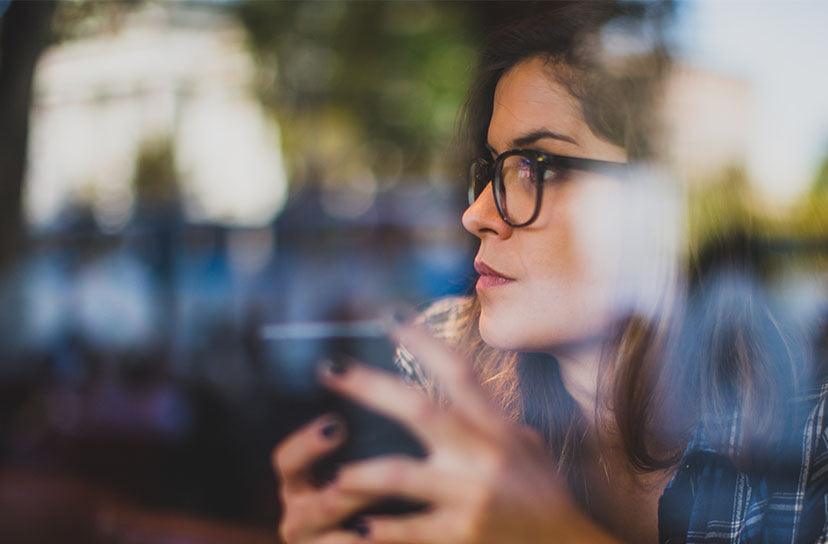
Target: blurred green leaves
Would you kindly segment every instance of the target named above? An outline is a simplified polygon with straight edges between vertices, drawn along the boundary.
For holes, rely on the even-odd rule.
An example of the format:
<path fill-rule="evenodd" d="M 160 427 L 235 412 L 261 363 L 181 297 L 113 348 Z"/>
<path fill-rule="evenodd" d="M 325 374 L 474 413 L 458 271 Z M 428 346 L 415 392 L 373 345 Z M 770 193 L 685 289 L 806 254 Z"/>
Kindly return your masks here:
<path fill-rule="evenodd" d="M 380 183 L 392 183 L 400 176 L 442 178 L 446 177 L 447 144 L 451 141 L 456 118 L 468 83 L 481 25 L 474 22 L 480 11 L 466 2 L 355 2 L 337 1 L 315 2 L 263 2 L 255 1 L 240 2 L 235 8 L 249 34 L 251 48 L 260 67 L 258 91 L 262 102 L 276 115 L 281 125 L 286 159 L 293 184 L 318 183 L 372 172 Z"/>
<path fill-rule="evenodd" d="M 816 263 L 823 268 L 828 258 L 825 251 L 828 246 L 828 152 L 812 183 L 812 189 L 796 202 L 786 206 L 777 206 L 762 200 L 744 168 L 734 167 L 727 169 L 714 178 L 690 188 L 688 192 L 688 248 L 693 256 L 732 237 L 742 238 L 763 244 L 785 258 L 796 256 L 796 261 Z"/>

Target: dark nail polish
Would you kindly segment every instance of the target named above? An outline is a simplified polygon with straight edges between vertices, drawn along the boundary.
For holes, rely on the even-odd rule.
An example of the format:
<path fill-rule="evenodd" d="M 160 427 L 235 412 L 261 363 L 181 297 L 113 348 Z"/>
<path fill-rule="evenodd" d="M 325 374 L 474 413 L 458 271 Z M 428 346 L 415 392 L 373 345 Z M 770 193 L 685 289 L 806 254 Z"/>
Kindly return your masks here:
<path fill-rule="evenodd" d="M 343 376 L 347 370 L 347 363 L 341 359 L 324 359 L 318 365 L 320 374 L 324 376 Z"/>
<path fill-rule="evenodd" d="M 418 318 L 418 313 L 412 308 L 401 303 L 398 303 L 388 308 L 382 313 L 383 320 L 385 323 L 387 329 L 392 330 L 398 327 L 412 323 Z"/>
<path fill-rule="evenodd" d="M 324 424 L 321 429 L 321 433 L 323 437 L 330 440 L 336 438 L 343 429 L 343 425 L 341 421 L 337 419 L 332 419 Z"/>
<path fill-rule="evenodd" d="M 364 519 L 358 519 L 353 526 L 354 531 L 361 537 L 363 538 L 367 537 L 370 533 L 370 529 L 367 523 Z"/>

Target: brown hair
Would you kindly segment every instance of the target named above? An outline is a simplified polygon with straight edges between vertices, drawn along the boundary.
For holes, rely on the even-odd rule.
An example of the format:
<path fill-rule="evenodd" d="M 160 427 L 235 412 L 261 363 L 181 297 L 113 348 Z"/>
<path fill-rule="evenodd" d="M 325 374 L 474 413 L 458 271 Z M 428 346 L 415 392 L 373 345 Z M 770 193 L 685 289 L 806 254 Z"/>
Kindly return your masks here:
<path fill-rule="evenodd" d="M 623 58 L 605 55 L 600 43 L 600 31 L 608 22 L 642 16 L 641 10 L 632 3 L 621 5 L 611 2 L 579 2 L 529 3 L 511 2 L 507 5 L 517 14 L 512 21 L 492 33 L 483 45 L 463 113 L 461 131 L 469 148 L 464 151 L 474 157 L 486 152 L 485 145 L 495 87 L 501 76 L 520 61 L 540 55 L 556 68 L 552 77 L 558 78 L 581 103 L 585 120 L 596 135 L 624 148 L 632 159 L 646 158 L 653 154 L 653 133 L 657 129 L 652 113 L 652 102 L 669 60 L 665 48 L 657 46 L 645 54 Z"/>
<path fill-rule="evenodd" d="M 602 375 L 613 380 L 602 379 L 596 404 L 596 418 L 610 414 L 615 424 L 617 436 L 632 467 L 644 472 L 676 465 L 697 421 L 709 428 L 713 438 L 726 436 L 721 424 L 727 414 L 740 413 L 745 428 L 755 426 L 743 435 L 745 444 L 768 446 L 779 429 L 780 415 L 791 385 L 789 358 L 771 365 L 767 363 L 769 354 L 742 323 L 735 323 L 727 338 L 716 334 L 715 316 L 710 330 L 701 331 L 702 327 L 685 327 L 678 318 L 684 311 L 670 307 L 681 299 L 675 292 L 665 293 L 662 307 L 656 316 L 630 315 L 620 320 L 603 356 Z M 630 62 L 602 57 L 598 44 L 601 28 L 615 17 L 629 15 L 616 5 L 600 2 L 567 2 L 548 5 L 503 27 L 489 38 L 481 52 L 476 73 L 463 114 L 462 130 L 471 156 L 487 155 L 486 143 L 495 87 L 503 73 L 525 59 L 541 55 L 553 69 L 551 73 L 580 101 L 587 124 L 596 135 L 626 149 L 631 159 L 649 158 L 655 153 L 651 143 L 655 128 L 651 111 L 655 93 L 669 63 L 664 50 L 658 47 Z M 460 343 L 489 390 L 510 417 L 538 430 L 549 445 L 560 472 L 566 477 L 574 494 L 586 503 L 588 499 L 584 474 L 587 460 L 595 454 L 586 438 L 588 423 L 563 384 L 557 362 L 552 355 L 501 351 L 484 344 L 478 332 L 479 304 L 475 299 Z M 745 454 L 753 448 L 730 448 L 728 452 L 740 467 L 750 467 L 750 456 Z M 689 330 L 705 335 L 694 339 L 694 350 L 681 341 Z"/>

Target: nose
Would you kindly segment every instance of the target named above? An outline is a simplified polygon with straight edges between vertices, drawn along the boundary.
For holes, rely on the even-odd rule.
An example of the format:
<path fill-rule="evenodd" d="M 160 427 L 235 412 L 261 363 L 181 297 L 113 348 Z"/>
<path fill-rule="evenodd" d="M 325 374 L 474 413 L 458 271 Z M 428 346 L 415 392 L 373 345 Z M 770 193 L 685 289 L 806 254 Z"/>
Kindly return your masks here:
<path fill-rule="evenodd" d="M 467 231 L 481 239 L 487 235 L 493 235 L 500 238 L 507 238 L 511 235 L 512 227 L 503 221 L 496 207 L 493 192 L 491 181 L 471 205 L 466 209 L 462 216 L 462 224 Z"/>

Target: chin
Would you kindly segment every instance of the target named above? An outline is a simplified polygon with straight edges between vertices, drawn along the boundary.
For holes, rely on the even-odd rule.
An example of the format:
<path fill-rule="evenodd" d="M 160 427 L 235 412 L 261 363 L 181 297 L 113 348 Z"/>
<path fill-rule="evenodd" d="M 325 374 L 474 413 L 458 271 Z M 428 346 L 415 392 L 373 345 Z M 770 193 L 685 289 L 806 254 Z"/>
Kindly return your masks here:
<path fill-rule="evenodd" d="M 510 342 L 502 334 L 494 333 L 494 334 L 484 327 L 481 321 L 481 325 L 479 330 L 481 338 L 485 344 L 493 348 L 506 351 L 516 351 L 519 350 L 515 347 L 514 342 Z"/>
<path fill-rule="evenodd" d="M 527 315 L 527 312 L 493 312 L 482 309 L 479 322 L 479 333 L 483 341 L 489 346 L 499 350 L 527 352 L 552 352 L 559 349 L 567 349 L 602 337 L 600 329 L 579 321 L 576 316 L 571 315 L 563 319 L 557 319 L 552 315 Z"/>
<path fill-rule="evenodd" d="M 534 338 L 528 320 L 511 318 L 497 319 L 482 311 L 479 323 L 479 332 L 482 340 L 488 345 L 496 349 L 507 351 L 535 351 L 541 349 L 542 345 L 548 344 L 549 337 L 545 337 L 546 342 L 539 341 L 541 338 Z"/>

